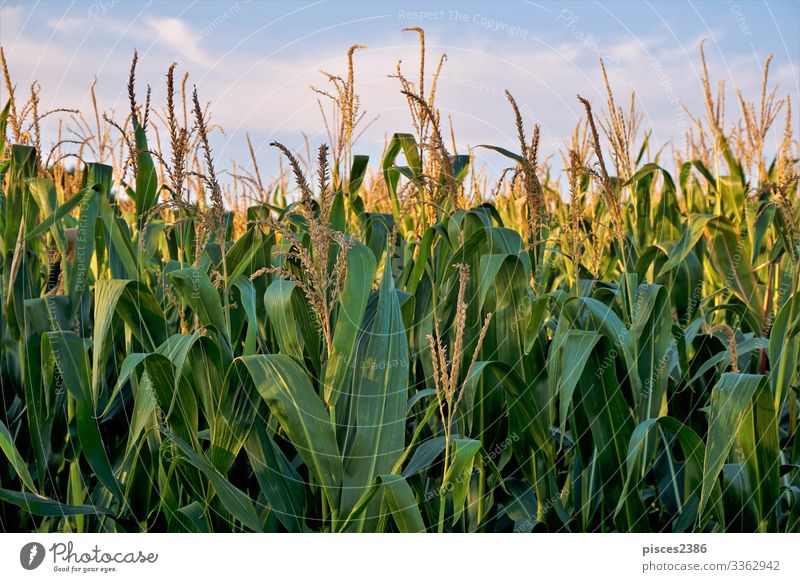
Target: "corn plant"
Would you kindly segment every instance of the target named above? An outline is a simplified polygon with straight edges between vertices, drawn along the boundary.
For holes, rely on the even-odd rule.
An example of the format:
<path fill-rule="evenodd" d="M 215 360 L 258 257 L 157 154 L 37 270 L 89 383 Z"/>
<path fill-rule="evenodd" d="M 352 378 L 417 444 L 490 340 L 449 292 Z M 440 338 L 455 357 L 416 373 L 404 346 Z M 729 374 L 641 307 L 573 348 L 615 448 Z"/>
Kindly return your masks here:
<path fill-rule="evenodd" d="M 539 154 L 539 128 L 526 137 L 526 123 L 511 93 L 508 98 L 519 141 L 460 154 L 446 142 L 433 87 L 426 93 L 424 31 L 414 28 L 421 41 L 420 79 L 413 82 L 396 70 L 416 133 L 393 133 L 374 175 L 367 156 L 353 154 L 360 119 L 351 47 L 347 78 L 331 75 L 331 143 L 309 161 L 276 142 L 288 169 L 265 186 L 251 142 L 252 174 L 234 171 L 234 185 L 252 189 L 247 207 L 226 203 L 227 186 L 216 167 L 210 111 L 169 68 L 164 112 L 136 98 L 135 57 L 129 80 L 130 112 L 122 123 L 106 118 L 81 145 L 79 162 L 72 165 L 41 149 L 36 91 L 25 105 L 1 59 L 11 98 L 0 115 L 0 296 L 0 523 L 6 531 L 124 532 L 313 531 L 340 532 L 713 532 L 800 532 L 800 441 L 797 437 L 800 331 L 798 166 L 790 102 L 764 90 L 758 107 L 740 96 L 744 125 L 727 131 L 706 73 L 707 120 L 696 119 L 674 173 L 637 138 L 638 115 L 619 108 L 607 79 L 608 109 L 600 114 L 581 96 L 584 117 L 563 154 L 567 187 L 562 189 Z M 480 184 L 476 168 L 481 156 L 500 153 L 512 164 L 493 190 Z M 775 160 L 765 159 L 765 138 L 779 113 L 787 118 Z M 170 138 L 151 146 L 159 130 Z"/>

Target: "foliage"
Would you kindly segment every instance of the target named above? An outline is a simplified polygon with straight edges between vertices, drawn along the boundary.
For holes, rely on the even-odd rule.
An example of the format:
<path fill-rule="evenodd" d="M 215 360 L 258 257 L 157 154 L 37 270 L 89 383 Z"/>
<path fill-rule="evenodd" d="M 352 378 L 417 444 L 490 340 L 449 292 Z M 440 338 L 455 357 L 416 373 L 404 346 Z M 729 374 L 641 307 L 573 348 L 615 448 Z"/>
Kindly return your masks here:
<path fill-rule="evenodd" d="M 144 531 L 516 531 L 800 531 L 800 441 L 797 437 L 800 329 L 797 169 L 790 124 L 773 163 L 762 160 L 763 136 L 756 156 L 737 155 L 734 137 L 715 126 L 673 175 L 658 162 L 634 156 L 635 123 L 614 105 L 598 131 L 590 106 L 565 157 L 569 189 L 562 198 L 537 154 L 539 131 L 526 143 L 522 115 L 511 95 L 522 152 L 492 146 L 515 165 L 497 192 L 476 188 L 475 157 L 447 151 L 433 94 L 424 95 L 424 66 L 417 86 L 397 72 L 420 135 L 394 134 L 370 187 L 365 156 L 352 155 L 354 112 L 352 48 L 349 71 L 332 102 L 342 107 L 334 159 L 321 147 L 313 187 L 299 162 L 284 146 L 300 197 L 288 203 L 286 178 L 267 188 L 254 178 L 261 199 L 245 208 L 225 209 L 207 136 L 213 127 L 194 92 L 194 127 L 178 124 L 171 66 L 167 110 L 172 156 L 149 150 L 148 103 L 137 105 L 131 69 L 131 114 L 119 128 L 130 154 L 125 164 L 82 163 L 67 171 L 20 134 L 19 107 L 3 109 L 0 175 L 0 266 L 3 306 L 0 315 L 0 526 L 9 531 L 135 532 Z M 602 162 L 601 132 L 611 141 L 613 166 Z M 5 143 L 7 122 L 16 134 Z"/>

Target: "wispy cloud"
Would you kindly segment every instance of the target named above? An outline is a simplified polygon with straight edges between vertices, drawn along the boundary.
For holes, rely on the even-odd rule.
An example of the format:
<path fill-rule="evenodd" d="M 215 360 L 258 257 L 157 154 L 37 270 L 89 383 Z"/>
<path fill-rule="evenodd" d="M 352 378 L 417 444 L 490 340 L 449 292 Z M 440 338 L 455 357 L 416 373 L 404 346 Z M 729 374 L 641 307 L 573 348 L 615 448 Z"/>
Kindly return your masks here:
<path fill-rule="evenodd" d="M 50 20 L 47 24 L 51 29 L 59 33 L 67 34 L 71 34 L 85 30 L 86 25 L 85 20 L 78 18 L 63 18 L 58 20 Z"/>
<path fill-rule="evenodd" d="M 203 34 L 199 31 L 194 29 L 184 21 L 178 18 L 170 17 L 159 18 L 150 16 L 146 21 L 155 36 L 155 40 L 160 43 L 167 49 L 172 51 L 177 55 L 182 55 L 191 62 L 205 66 L 209 66 L 213 62 L 202 46 L 203 40 Z"/>

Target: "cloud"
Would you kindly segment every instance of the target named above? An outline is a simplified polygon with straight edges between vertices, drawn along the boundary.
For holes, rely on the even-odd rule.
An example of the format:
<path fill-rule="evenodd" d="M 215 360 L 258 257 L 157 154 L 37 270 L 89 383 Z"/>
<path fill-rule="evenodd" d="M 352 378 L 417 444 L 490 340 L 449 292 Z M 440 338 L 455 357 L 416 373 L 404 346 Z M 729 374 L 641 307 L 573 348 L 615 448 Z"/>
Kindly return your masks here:
<path fill-rule="evenodd" d="M 195 30 L 181 19 L 172 17 L 151 17 L 147 19 L 147 23 L 155 35 L 154 39 L 165 47 L 179 55 L 182 55 L 191 61 L 200 65 L 207 66 L 211 63 L 211 59 L 201 46 L 205 36 L 202 32 Z"/>
<path fill-rule="evenodd" d="M 70 34 L 85 30 L 85 20 L 78 18 L 63 18 L 58 20 L 52 20 L 47 23 L 50 28 L 59 33 Z"/>
<path fill-rule="evenodd" d="M 0 43 L 7 44 L 10 39 L 8 35 L 14 31 L 19 32 L 25 19 L 25 8 L 21 5 L 4 5 L 0 7 Z"/>

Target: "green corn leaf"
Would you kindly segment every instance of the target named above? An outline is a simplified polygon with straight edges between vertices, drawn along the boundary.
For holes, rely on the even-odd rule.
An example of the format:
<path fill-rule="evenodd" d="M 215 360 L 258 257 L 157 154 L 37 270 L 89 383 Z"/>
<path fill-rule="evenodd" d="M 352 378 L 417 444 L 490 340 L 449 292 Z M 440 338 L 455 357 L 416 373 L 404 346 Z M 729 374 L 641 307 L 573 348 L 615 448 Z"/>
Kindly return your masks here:
<path fill-rule="evenodd" d="M 380 475 L 379 480 L 383 486 L 383 491 L 387 504 L 400 533 L 422 533 L 426 531 L 425 524 L 411 488 L 402 476 L 391 475 Z"/>
<path fill-rule="evenodd" d="M 23 458 L 18 451 L 11 434 L 5 424 L 0 421 L 0 448 L 3 452 L 22 483 L 30 492 L 37 493 L 34 483 Z"/>
<path fill-rule="evenodd" d="M 656 418 L 649 418 L 640 423 L 633 432 L 628 446 L 626 463 L 627 475 L 624 487 L 615 511 L 615 516 L 624 510 L 628 495 L 635 495 L 647 466 L 648 443 L 654 440 L 652 435 L 658 431 L 668 434 L 675 439 L 681 448 L 683 459 L 680 476 L 675 472 L 671 473 L 669 485 L 675 490 L 680 512 L 686 511 L 688 517 L 679 517 L 692 523 L 696 518 L 696 512 L 702 485 L 704 459 L 706 448 L 699 436 L 689 427 L 668 415 Z M 710 494 L 718 500 L 720 489 L 716 489 Z M 673 453 L 667 451 L 668 456 Z"/>
<path fill-rule="evenodd" d="M 390 472 L 398 456 L 402 453 L 404 446 L 404 419 L 408 388 L 408 344 L 398 298 L 390 269 L 385 267 L 379 292 L 374 320 L 367 336 L 362 339 L 364 343 L 353 377 L 353 385 L 350 401 L 352 413 L 349 421 L 354 431 L 353 440 L 345 461 L 344 487 L 342 501 L 343 508 L 348 512 L 376 476 Z"/>
<path fill-rule="evenodd" d="M 345 383 L 348 377 L 348 368 L 352 365 L 357 336 L 361 325 L 376 267 L 374 256 L 363 244 L 356 242 L 347 250 L 347 272 L 340 298 L 340 304 L 333 336 L 331 355 L 326 365 L 323 396 L 326 403 L 335 405 L 340 395 L 345 389 Z"/>
<path fill-rule="evenodd" d="M 458 522 L 463 512 L 468 490 L 472 476 L 475 457 L 481 449 L 480 441 L 465 438 L 453 440 L 452 459 L 447 473 L 444 477 L 442 488 L 445 492 L 452 487 L 453 506 L 454 510 L 452 522 L 453 526 Z"/>
<path fill-rule="evenodd" d="M 174 286 L 179 297 L 189 305 L 204 325 L 215 327 L 229 341 L 229 331 L 226 324 L 221 301 L 217 291 L 206 272 L 193 268 L 185 268 L 168 273 L 167 278 Z"/>
<path fill-rule="evenodd" d="M 158 196 L 158 179 L 154 164 L 149 150 L 145 130 L 134 115 L 132 121 L 134 129 L 134 137 L 136 149 L 136 179 L 135 202 L 137 216 L 143 217 L 155 206 Z"/>
<path fill-rule="evenodd" d="M 290 357 L 283 355 L 255 355 L 239 358 L 234 365 L 246 367 L 258 392 L 269 407 L 271 413 L 281 425 L 317 483 L 321 486 L 331 508 L 338 508 L 342 474 L 342 463 L 335 435 L 324 404 L 314 390 L 305 371 Z"/>
<path fill-rule="evenodd" d="M 91 505 L 84 505 L 76 506 L 64 504 L 49 498 L 25 492 L 12 491 L 0 488 L 0 501 L 14 505 L 20 508 L 27 513 L 40 516 L 51 517 L 63 517 L 83 515 L 114 515 L 111 511 L 103 508 Z"/>
<path fill-rule="evenodd" d="M 659 276 L 673 269 L 683 262 L 701 238 L 707 225 L 718 216 L 707 214 L 692 214 L 687 221 L 686 226 L 680 239 L 671 252 L 667 261 L 660 267 Z"/>
<path fill-rule="evenodd" d="M 100 482 L 116 496 L 123 496 L 119 483 L 114 475 L 110 462 L 104 447 L 91 392 L 90 367 L 83 340 L 72 332 L 57 331 L 45 333 L 42 337 L 42 352 L 50 354 L 54 357 L 64 383 L 76 402 L 76 413 L 78 434 L 82 452 Z"/>
<path fill-rule="evenodd" d="M 704 462 L 702 492 L 698 514 L 703 519 L 712 491 L 734 445 L 738 442 L 748 467 L 748 476 L 754 480 L 749 484 L 758 494 L 764 511 L 772 511 L 772 503 L 776 494 L 778 469 L 776 456 L 769 462 L 770 454 L 774 454 L 777 442 L 776 426 L 771 402 L 762 395 L 766 389 L 766 376 L 727 373 L 722 375 L 712 391 L 709 421 L 709 429 Z M 765 431 L 756 437 L 755 428 Z M 769 507 L 763 507 L 765 501 Z"/>
<path fill-rule="evenodd" d="M 267 427 L 263 422 L 257 421 L 245 444 L 247 455 L 261 489 L 272 511 L 289 532 L 300 532 L 305 530 L 303 519 L 306 509 L 306 503 L 303 479 L 267 432 Z"/>
<path fill-rule="evenodd" d="M 225 509 L 235 518 L 251 530 L 257 532 L 263 530 L 254 506 L 253 501 L 242 491 L 233 485 L 227 480 L 207 461 L 196 452 L 185 442 L 175 435 L 168 435 L 178 448 L 184 460 L 200 471 L 208 478 Z"/>

